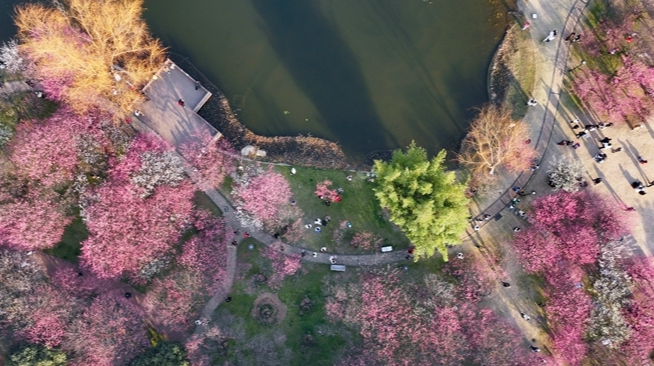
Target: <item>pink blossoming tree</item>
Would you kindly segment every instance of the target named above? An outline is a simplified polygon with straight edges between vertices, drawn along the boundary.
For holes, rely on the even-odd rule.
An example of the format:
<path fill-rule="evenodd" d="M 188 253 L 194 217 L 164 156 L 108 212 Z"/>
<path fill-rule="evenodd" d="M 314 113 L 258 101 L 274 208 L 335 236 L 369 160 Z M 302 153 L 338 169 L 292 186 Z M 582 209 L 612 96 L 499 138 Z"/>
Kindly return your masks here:
<path fill-rule="evenodd" d="M 87 364 L 103 366 L 127 365 L 129 361 L 149 345 L 145 324 L 126 299 L 116 299 L 103 295 L 94 299 L 90 305 L 73 324 L 67 339 L 63 345 L 64 349 L 75 354 Z"/>
<path fill-rule="evenodd" d="M 400 283 L 397 271 L 373 271 L 363 275 L 362 282 L 338 283 L 327 283 L 326 288 L 331 294 L 326 304 L 326 312 L 332 319 L 341 320 L 359 329 L 364 341 L 363 353 L 347 360 L 355 365 L 460 364 L 467 362 L 492 365 L 530 365 L 536 362 L 534 355 L 522 346 L 519 333 L 488 310 L 478 307 L 478 301 L 457 297 L 461 294 L 477 292 L 477 285 L 460 292 L 455 291 L 451 283 L 441 277 L 432 274 L 415 283 Z M 473 269 L 460 269 L 459 279 L 469 276 L 477 277 Z M 463 287 L 474 284 L 476 279 L 459 283 Z"/>
<path fill-rule="evenodd" d="M 170 253 L 172 247 L 179 239 L 183 230 L 189 226 L 193 205 L 194 186 L 186 179 L 174 187 L 164 184 L 157 186 L 149 196 L 142 197 L 140 189 L 133 185 L 131 178 L 141 167 L 140 155 L 147 151 L 159 151 L 162 147 L 151 137 L 143 136 L 136 139 L 124 159 L 117 163 L 110 169 L 107 181 L 93 191 L 96 200 L 91 203 L 85 213 L 90 236 L 82 245 L 81 262 L 101 277 L 116 277 L 127 275 L 136 280 L 140 270 L 149 263 Z"/>
<path fill-rule="evenodd" d="M 274 172 L 271 167 L 257 175 L 249 175 L 248 179 L 241 178 L 234 181 L 236 184 L 233 191 L 234 201 L 236 206 L 239 211 L 244 211 L 252 216 L 260 222 L 264 223 L 275 219 L 281 207 L 290 204 L 291 192 L 290 186 L 287 180 L 282 174 Z"/>
<path fill-rule="evenodd" d="M 184 244 L 182 253 L 177 262 L 189 270 L 204 278 L 205 287 L 207 291 L 213 292 L 220 286 L 225 274 L 225 270 L 227 265 L 227 244 L 232 241 L 234 237 L 233 230 L 228 230 L 224 220 L 214 217 L 211 213 L 204 211 L 196 212 L 196 217 L 195 226 L 198 231 L 198 233 Z"/>
<path fill-rule="evenodd" d="M 595 262 L 599 253 L 599 246 L 611 240 L 616 239 L 629 230 L 624 212 L 613 210 L 603 197 L 583 192 L 570 193 L 566 192 L 559 192 L 534 201 L 530 227 L 517 234 L 514 242 L 516 250 L 524 267 L 529 271 L 538 272 L 551 267 L 559 260 L 564 259 L 575 265 L 591 264 Z"/>
<path fill-rule="evenodd" d="M 286 254 L 276 250 L 271 247 L 266 247 L 262 250 L 262 254 L 266 257 L 271 260 L 273 273 L 268 283 L 271 288 L 280 288 L 285 277 L 294 275 L 301 267 L 301 256 L 294 254 Z M 284 245 L 280 241 L 277 245 Z"/>
<path fill-rule="evenodd" d="M 8 195 L 4 195 L 7 200 L 2 200 L 2 193 L 0 193 L 0 246 L 27 251 L 54 247 L 61 239 L 65 229 L 71 220 L 65 213 L 53 192 L 45 190 L 29 192 L 25 196 L 12 198 Z"/>
<path fill-rule="evenodd" d="M 640 120 L 647 118 L 654 103 L 654 67 L 647 65 L 639 60 L 633 59 L 627 56 L 623 56 L 622 65 L 617 68 L 615 74 L 608 76 L 597 70 L 591 69 L 577 71 L 574 83 L 574 90 L 583 102 L 602 117 L 617 122 L 622 122 L 632 118 Z"/>
<path fill-rule="evenodd" d="M 329 188 L 333 184 L 330 180 L 326 180 L 321 182 L 316 185 L 315 195 L 322 198 L 324 200 L 332 202 L 337 202 L 340 200 L 340 196 L 337 191 Z"/>
<path fill-rule="evenodd" d="M 10 159 L 14 164 L 17 174 L 31 180 L 38 181 L 47 186 L 52 186 L 70 181 L 77 166 L 77 156 L 76 143 L 77 135 L 85 125 L 81 116 L 77 115 L 68 107 L 62 107 L 44 122 L 34 121 L 30 123 L 23 122 L 18 125 L 14 136 L 8 147 L 10 154 Z"/>
<path fill-rule="evenodd" d="M 233 148 L 229 144 L 224 138 L 214 139 L 209 134 L 204 134 L 199 136 L 195 136 L 189 139 L 178 148 L 181 154 L 198 172 L 198 181 L 196 182 L 202 190 L 217 188 L 221 186 L 226 176 L 233 173 L 235 169 L 235 161 Z"/>

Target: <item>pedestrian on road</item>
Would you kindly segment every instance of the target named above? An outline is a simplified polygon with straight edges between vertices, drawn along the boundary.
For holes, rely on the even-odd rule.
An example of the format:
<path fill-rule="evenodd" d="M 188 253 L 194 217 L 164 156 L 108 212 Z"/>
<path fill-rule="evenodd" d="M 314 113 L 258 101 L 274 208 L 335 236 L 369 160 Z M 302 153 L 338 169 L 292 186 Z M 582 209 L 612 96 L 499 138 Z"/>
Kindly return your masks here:
<path fill-rule="evenodd" d="M 602 178 L 600 177 L 593 179 L 594 186 L 595 185 L 600 184 L 602 182 Z"/>
<path fill-rule="evenodd" d="M 579 42 L 582 36 L 580 35 L 582 34 L 579 34 L 575 36 L 573 40 L 572 38 L 572 42 Z"/>
<path fill-rule="evenodd" d="M 325 253 L 327 250 L 327 248 L 325 247 L 321 247 L 320 250 L 320 252 Z"/>
<path fill-rule="evenodd" d="M 576 137 L 579 138 L 583 137 L 587 135 L 587 132 L 586 131 L 582 131 L 578 133 L 577 132 Z"/>
<path fill-rule="evenodd" d="M 586 131 L 590 132 L 595 130 L 600 126 L 598 125 L 585 125 L 584 127 L 585 131 Z"/>
<path fill-rule="evenodd" d="M 537 353 L 541 351 L 540 348 L 532 345 L 531 347 L 530 345 L 530 348 L 532 351 Z"/>
<path fill-rule="evenodd" d="M 511 287 L 511 284 L 507 282 L 503 282 L 502 280 L 502 286 L 506 288 Z"/>
<path fill-rule="evenodd" d="M 538 105 L 538 101 L 532 98 L 527 102 L 527 106 L 534 106 Z"/>
<path fill-rule="evenodd" d="M 531 319 L 530 316 L 524 313 L 520 312 L 521 317 L 526 320 L 529 321 Z"/>
<path fill-rule="evenodd" d="M 638 159 L 639 163 L 645 165 L 643 164 L 647 164 L 648 161 L 639 156 Z"/>
<path fill-rule="evenodd" d="M 249 236 L 250 236 L 248 232 L 244 232 L 244 238 L 249 238 Z"/>
<path fill-rule="evenodd" d="M 195 81 L 195 90 L 196 90 L 200 89 L 200 85 L 201 86 L 199 81 Z"/>
<path fill-rule="evenodd" d="M 184 100 L 180 98 L 178 101 L 178 105 L 182 107 L 186 106 L 185 105 L 185 104 Z"/>
<path fill-rule="evenodd" d="M 514 233 L 515 231 L 516 233 L 521 231 L 521 228 L 519 227 L 514 227 L 513 229 Z"/>

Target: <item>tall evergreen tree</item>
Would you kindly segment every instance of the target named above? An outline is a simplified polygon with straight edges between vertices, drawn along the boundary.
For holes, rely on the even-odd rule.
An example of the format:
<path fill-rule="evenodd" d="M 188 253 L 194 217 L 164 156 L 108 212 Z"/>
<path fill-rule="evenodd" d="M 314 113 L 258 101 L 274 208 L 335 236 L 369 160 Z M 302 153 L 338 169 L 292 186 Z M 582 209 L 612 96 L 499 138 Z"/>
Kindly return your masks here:
<path fill-rule="evenodd" d="M 458 243 L 467 223 L 468 210 L 467 206 L 468 200 L 464 193 L 465 185 L 457 182 L 453 172 L 446 172 L 443 163 L 447 152 L 443 150 L 433 160 L 429 160 L 426 151 L 412 142 L 406 152 L 399 150 L 395 151 L 390 162 L 376 161 L 373 168 L 378 176 L 378 184 L 374 191 L 382 207 L 389 209 L 391 221 L 400 227 L 415 246 L 415 255 L 417 259 L 431 256 L 437 249 L 447 261 L 447 243 Z"/>

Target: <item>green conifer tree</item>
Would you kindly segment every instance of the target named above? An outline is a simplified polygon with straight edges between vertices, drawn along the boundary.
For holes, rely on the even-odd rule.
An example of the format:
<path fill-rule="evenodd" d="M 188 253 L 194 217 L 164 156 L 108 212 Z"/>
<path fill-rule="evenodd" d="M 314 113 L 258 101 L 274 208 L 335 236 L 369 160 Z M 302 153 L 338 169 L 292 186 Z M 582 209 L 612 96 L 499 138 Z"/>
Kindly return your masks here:
<path fill-rule="evenodd" d="M 443 163 L 447 152 L 443 150 L 433 159 L 429 160 L 426 151 L 412 142 L 406 152 L 399 150 L 395 151 L 390 162 L 375 161 L 374 170 L 378 177 L 375 193 L 382 207 L 389 209 L 391 221 L 400 227 L 415 246 L 415 259 L 432 256 L 437 249 L 447 261 L 447 244 L 458 244 L 467 224 L 468 208 L 468 198 L 464 195 L 465 184 L 458 183 L 453 172 L 446 172 Z"/>

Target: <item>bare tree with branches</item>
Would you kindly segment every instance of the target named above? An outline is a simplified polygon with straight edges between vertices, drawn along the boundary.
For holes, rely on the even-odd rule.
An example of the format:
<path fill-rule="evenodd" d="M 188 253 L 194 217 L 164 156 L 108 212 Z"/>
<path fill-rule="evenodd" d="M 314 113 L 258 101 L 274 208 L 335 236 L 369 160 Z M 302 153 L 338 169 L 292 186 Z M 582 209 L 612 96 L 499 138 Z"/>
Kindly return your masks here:
<path fill-rule="evenodd" d="M 470 171 L 472 184 L 493 181 L 495 177 L 496 168 L 503 167 L 511 171 L 519 171 L 529 168 L 533 161 L 535 153 L 528 140 L 529 129 L 523 121 L 516 121 L 512 119 L 510 110 L 498 108 L 488 104 L 479 109 L 479 114 L 473 121 L 465 138 L 462 143 L 461 151 L 457 156 L 457 160 Z"/>
<path fill-rule="evenodd" d="M 51 84 L 61 84 L 61 97 L 79 111 L 86 111 L 95 106 L 107 107 L 108 100 L 124 113 L 131 113 L 134 103 L 141 97 L 140 90 L 153 76 L 165 59 L 165 49 L 158 40 L 152 38 L 145 22 L 142 18 L 143 0 L 63 0 L 54 2 L 51 6 L 40 3 L 28 3 L 18 7 L 15 20 L 19 30 L 20 50 L 34 66 L 36 77 Z"/>

